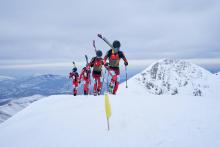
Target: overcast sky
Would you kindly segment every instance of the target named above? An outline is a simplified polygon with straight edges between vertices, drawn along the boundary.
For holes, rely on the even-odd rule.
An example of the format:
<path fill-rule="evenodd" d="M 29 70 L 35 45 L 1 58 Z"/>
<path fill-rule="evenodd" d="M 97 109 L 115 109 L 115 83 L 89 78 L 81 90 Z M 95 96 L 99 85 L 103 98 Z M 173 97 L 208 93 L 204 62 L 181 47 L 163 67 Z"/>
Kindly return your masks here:
<path fill-rule="evenodd" d="M 105 53 L 109 48 L 104 42 L 97 38 L 97 33 L 101 33 L 112 42 L 116 39 L 121 41 L 122 49 L 129 59 L 146 59 L 165 58 L 169 57 L 176 58 L 220 58 L 220 4 L 219 0 L 110 0 L 107 1 L 103 0 L 34 0 L 0 0 L 0 60 L 36 60 L 83 60 L 86 53 L 91 57 L 94 53 L 92 46 L 92 40 L 95 39 L 98 47 Z"/>

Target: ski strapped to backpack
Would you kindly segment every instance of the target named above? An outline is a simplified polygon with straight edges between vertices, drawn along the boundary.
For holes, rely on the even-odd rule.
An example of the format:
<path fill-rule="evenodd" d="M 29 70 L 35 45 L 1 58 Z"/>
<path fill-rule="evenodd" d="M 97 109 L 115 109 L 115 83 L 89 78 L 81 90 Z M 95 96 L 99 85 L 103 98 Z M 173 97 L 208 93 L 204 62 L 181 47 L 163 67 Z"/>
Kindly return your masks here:
<path fill-rule="evenodd" d="M 93 66 L 93 70 L 96 71 L 100 71 L 101 73 L 102 69 L 102 66 L 103 62 L 102 64 L 103 61 L 97 58 L 96 59 L 95 57 L 93 62 L 94 62 Z"/>
<path fill-rule="evenodd" d="M 96 53 L 97 51 L 97 49 L 95 44 L 95 40 L 93 40 L 93 46 L 95 50 Z"/>
<path fill-rule="evenodd" d="M 128 88 L 127 77 L 127 66 L 125 66 L 126 78 L 126 88 Z"/>
<path fill-rule="evenodd" d="M 85 55 L 86 63 L 87 66 L 89 62 L 88 61 L 88 57 L 89 56 Z"/>
<path fill-rule="evenodd" d="M 100 34 L 96 35 L 103 40 L 105 42 L 113 49 L 114 49 L 113 45 L 102 35 Z"/>
<path fill-rule="evenodd" d="M 72 62 L 74 67 L 76 67 L 74 60 L 73 62 Z"/>
<path fill-rule="evenodd" d="M 102 92 L 104 84 L 104 81 L 106 73 L 106 68 L 104 73 L 104 75 L 102 71 L 102 77 L 103 75 L 102 80 L 102 86 L 100 91 Z"/>

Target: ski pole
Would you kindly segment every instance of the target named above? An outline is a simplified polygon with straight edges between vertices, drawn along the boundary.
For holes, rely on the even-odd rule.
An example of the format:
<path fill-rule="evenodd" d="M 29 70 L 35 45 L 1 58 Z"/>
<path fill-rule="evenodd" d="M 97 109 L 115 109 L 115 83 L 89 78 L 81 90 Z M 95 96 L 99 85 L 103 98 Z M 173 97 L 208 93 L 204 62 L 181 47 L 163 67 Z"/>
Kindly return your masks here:
<path fill-rule="evenodd" d="M 87 66 L 89 62 L 88 61 L 88 57 L 89 56 L 85 55 L 86 62 L 86 66 Z"/>
<path fill-rule="evenodd" d="M 127 66 L 125 66 L 126 78 L 126 88 L 128 88 L 127 79 Z"/>
<path fill-rule="evenodd" d="M 109 84 L 108 82 L 110 81 L 108 81 L 109 79 L 109 72 L 108 70 L 107 81 L 107 85 L 106 86 L 107 90 L 106 90 L 108 93 L 109 87 L 108 88 Z"/>
<path fill-rule="evenodd" d="M 104 77 L 106 74 L 106 68 L 105 70 L 102 81 L 102 85 L 101 92 L 102 92 L 103 87 L 104 83 L 103 85 L 104 81 Z"/>

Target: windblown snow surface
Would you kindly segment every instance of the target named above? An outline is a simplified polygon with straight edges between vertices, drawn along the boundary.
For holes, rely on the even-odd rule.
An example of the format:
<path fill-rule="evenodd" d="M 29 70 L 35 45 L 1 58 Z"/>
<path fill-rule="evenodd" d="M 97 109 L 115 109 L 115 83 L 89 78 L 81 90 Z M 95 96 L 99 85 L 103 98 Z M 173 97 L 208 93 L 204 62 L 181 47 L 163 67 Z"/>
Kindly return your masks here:
<path fill-rule="evenodd" d="M 129 88 L 125 89 L 125 83 L 121 84 L 118 95 L 109 95 L 112 111 L 112 116 L 110 119 L 110 131 L 107 130 L 107 125 L 104 108 L 104 96 L 80 96 L 74 97 L 71 95 L 56 95 L 45 98 L 33 103 L 29 106 L 12 117 L 0 125 L 0 146 L 3 147 L 104 147 L 108 146 L 117 147 L 195 147 L 220 147 L 220 100 L 218 95 L 214 93 L 212 95 L 199 97 L 194 96 L 172 95 L 154 95 L 147 92 L 145 87 L 139 84 L 134 77 L 128 81 Z"/>

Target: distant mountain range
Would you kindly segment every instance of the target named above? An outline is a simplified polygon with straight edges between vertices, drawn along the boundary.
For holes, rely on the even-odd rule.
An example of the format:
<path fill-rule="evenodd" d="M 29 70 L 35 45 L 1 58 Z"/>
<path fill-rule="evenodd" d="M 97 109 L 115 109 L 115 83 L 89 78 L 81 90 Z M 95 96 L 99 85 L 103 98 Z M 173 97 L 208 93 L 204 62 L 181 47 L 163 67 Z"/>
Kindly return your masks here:
<path fill-rule="evenodd" d="M 0 75 L 0 81 L 10 80 L 14 80 L 14 78 L 13 77 L 5 76 Z"/>
<path fill-rule="evenodd" d="M 71 80 L 64 76 L 58 75 L 53 75 L 47 74 L 49 75 L 42 75 L 34 76 L 23 78 L 16 78 L 1 76 L 0 77 L 1 82 L 0 83 L 0 103 L 3 102 L 8 99 L 13 98 L 25 97 L 35 95 L 37 94 L 46 96 L 56 94 L 71 94 L 72 88 L 72 84 Z"/>
<path fill-rule="evenodd" d="M 36 75 L 27 77 L 17 78 L 5 76 L 0 76 L 0 105 L 7 103 L 10 100 L 16 98 L 27 97 L 35 95 L 39 95 L 46 96 L 57 94 L 72 94 L 72 89 L 73 89 L 72 85 L 72 81 L 68 76 L 58 75 L 47 74 L 43 75 Z M 80 84 L 78 90 L 78 94 L 83 94 L 83 84 L 84 83 Z M 106 81 L 105 79 L 103 86 L 103 91 L 105 90 L 106 86 Z M 90 92 L 92 92 L 92 83 L 90 86 Z M 122 77 L 121 81 L 122 82 L 126 79 Z"/>
<path fill-rule="evenodd" d="M 59 75 L 54 75 L 48 74 L 46 75 L 37 75 L 24 78 L 16 78 L 4 76 L 0 76 L 0 122 L 2 122 L 10 117 L 27 106 L 31 103 L 38 100 L 43 97 L 51 95 L 64 94 L 71 94 L 72 92 L 72 80 L 67 77 Z"/>

